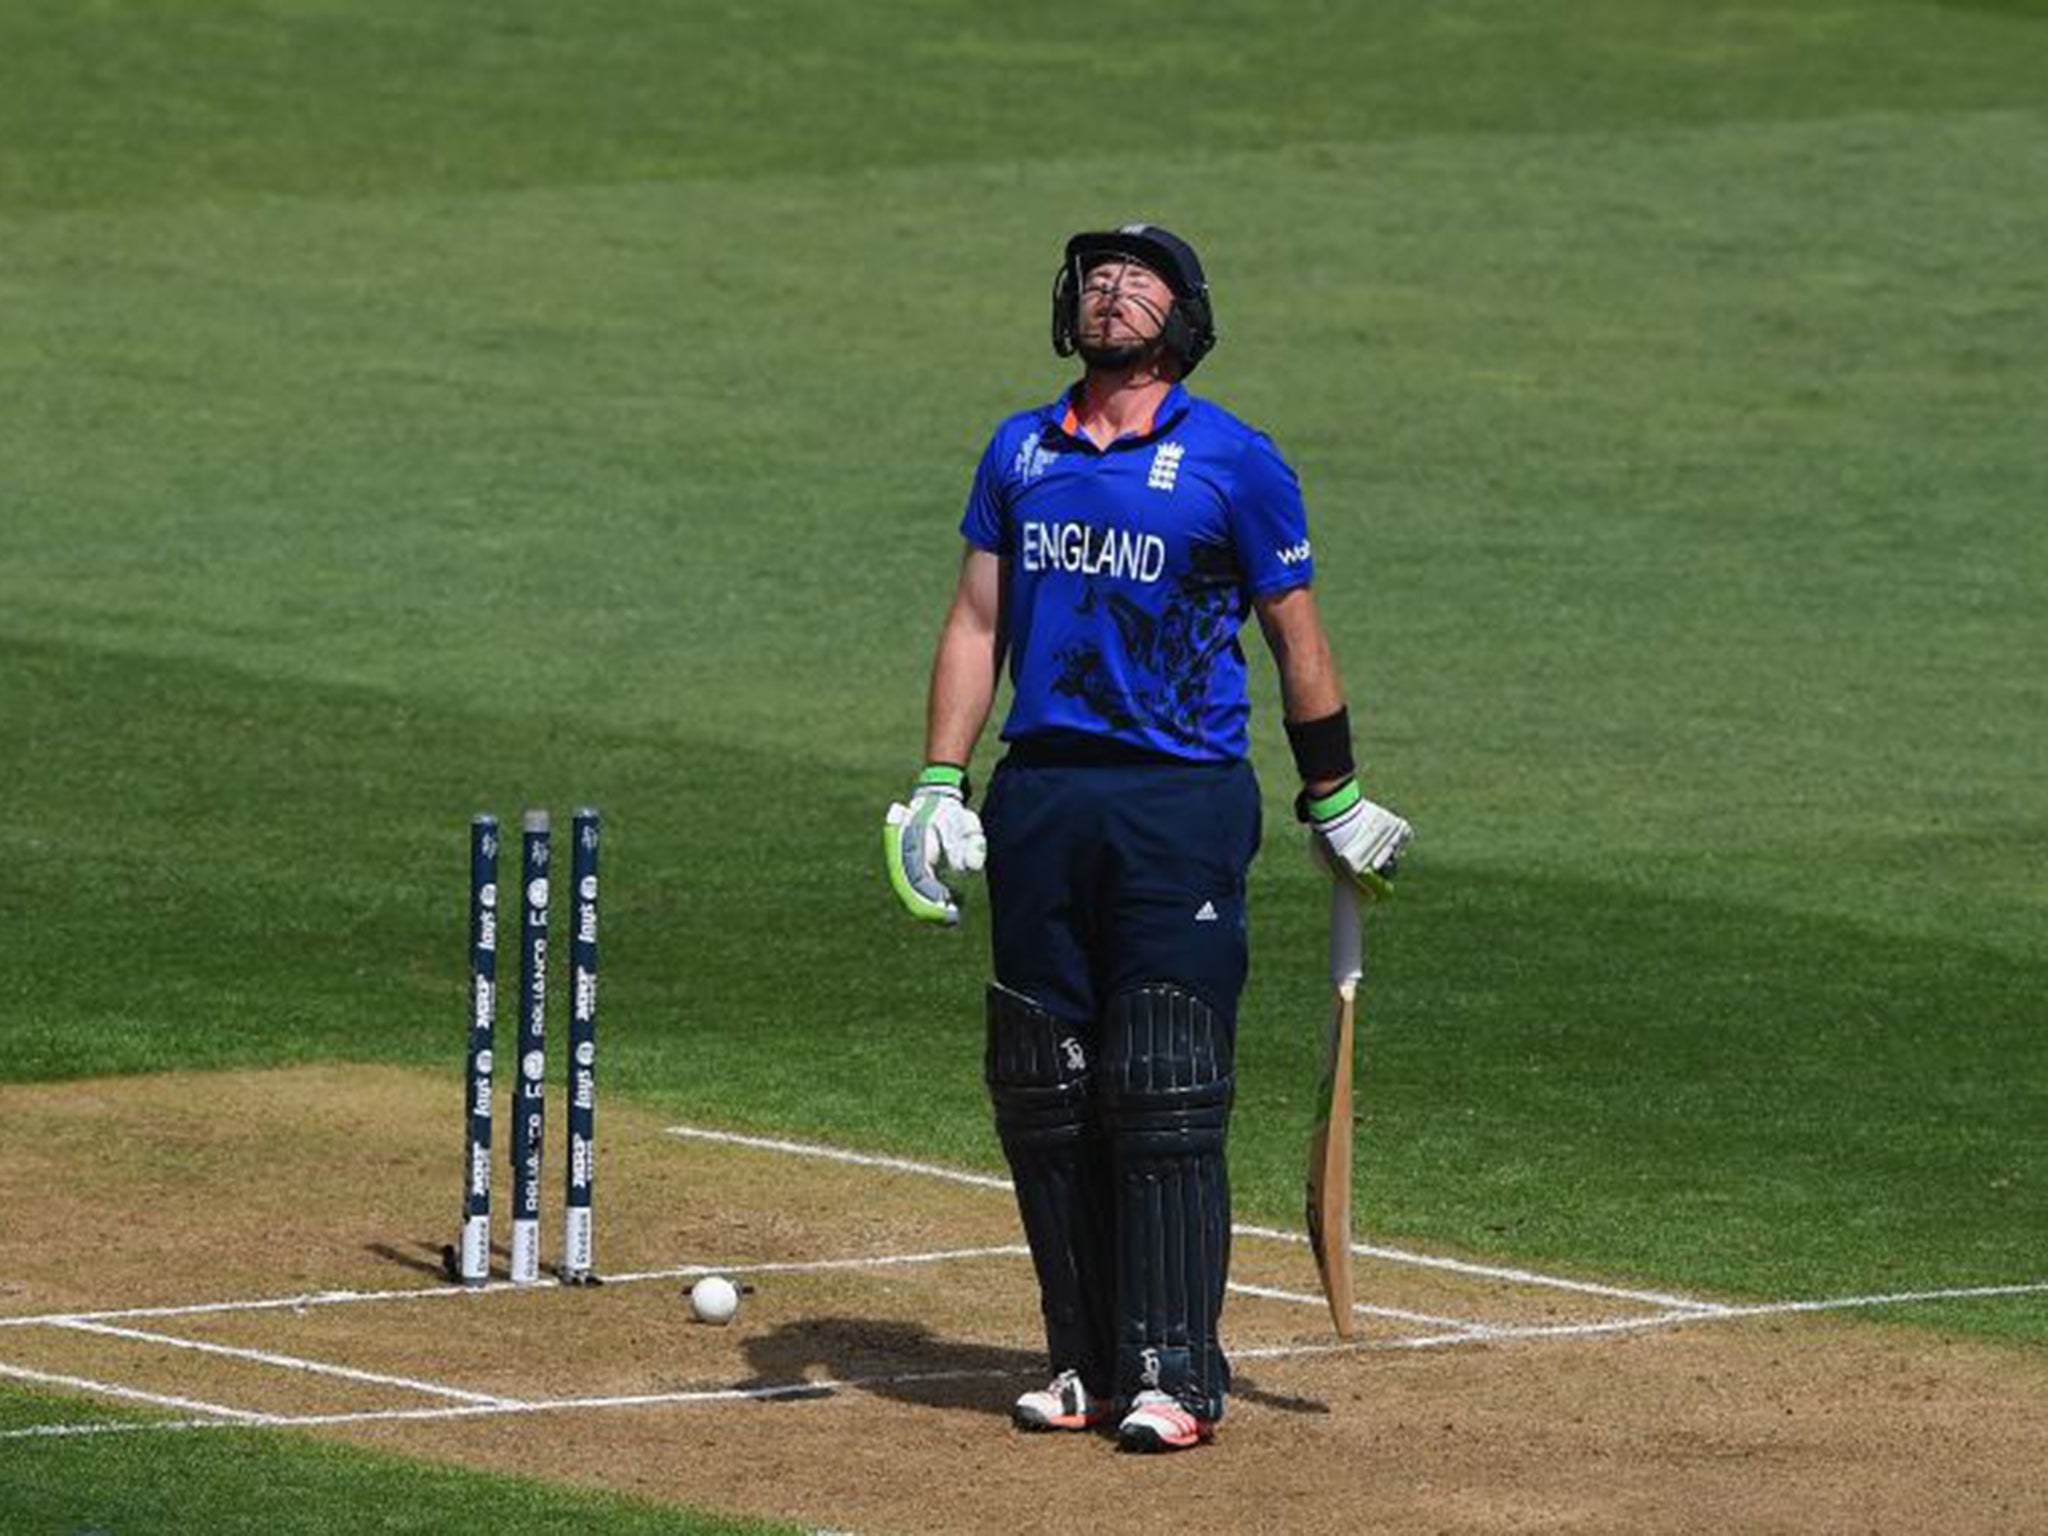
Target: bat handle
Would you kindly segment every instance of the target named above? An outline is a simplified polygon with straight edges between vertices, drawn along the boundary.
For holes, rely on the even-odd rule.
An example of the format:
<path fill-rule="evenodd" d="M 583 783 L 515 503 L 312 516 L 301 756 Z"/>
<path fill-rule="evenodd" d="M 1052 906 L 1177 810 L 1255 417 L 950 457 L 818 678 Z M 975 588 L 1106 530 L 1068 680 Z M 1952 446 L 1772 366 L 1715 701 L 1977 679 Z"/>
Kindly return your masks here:
<path fill-rule="evenodd" d="M 1340 874 L 1333 879 L 1330 913 L 1330 937 L 1329 952 L 1332 985 L 1339 990 L 1355 987 L 1363 976 L 1363 946 L 1360 892 L 1353 881 Z"/>

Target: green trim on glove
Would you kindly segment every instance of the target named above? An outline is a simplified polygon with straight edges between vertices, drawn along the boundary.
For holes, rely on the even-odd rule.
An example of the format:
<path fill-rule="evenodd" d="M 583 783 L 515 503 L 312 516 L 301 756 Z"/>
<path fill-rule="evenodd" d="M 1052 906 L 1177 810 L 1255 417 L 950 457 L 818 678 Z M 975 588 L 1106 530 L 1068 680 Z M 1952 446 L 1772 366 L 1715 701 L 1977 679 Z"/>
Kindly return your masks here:
<path fill-rule="evenodd" d="M 914 838 L 921 845 L 927 818 L 902 823 L 886 822 L 881 831 L 886 865 L 891 885 L 899 899 L 912 916 L 921 921 L 952 925 L 959 921 L 958 903 L 940 900 L 913 884 L 906 866 L 906 840 Z"/>
<path fill-rule="evenodd" d="M 915 787 L 939 786 L 957 789 L 966 797 L 968 790 L 968 774 L 962 766 L 945 763 L 933 763 L 925 766 L 915 780 Z"/>
<path fill-rule="evenodd" d="M 1374 900 L 1392 900 L 1396 893 L 1394 884 L 1386 877 L 1375 871 L 1366 870 L 1353 872 L 1351 878 L 1367 897 Z"/>
<path fill-rule="evenodd" d="M 1304 798 L 1304 807 L 1310 820 L 1316 822 L 1327 821 L 1343 813 L 1364 799 L 1362 789 L 1355 778 L 1350 778 L 1329 794 L 1319 799 Z"/>

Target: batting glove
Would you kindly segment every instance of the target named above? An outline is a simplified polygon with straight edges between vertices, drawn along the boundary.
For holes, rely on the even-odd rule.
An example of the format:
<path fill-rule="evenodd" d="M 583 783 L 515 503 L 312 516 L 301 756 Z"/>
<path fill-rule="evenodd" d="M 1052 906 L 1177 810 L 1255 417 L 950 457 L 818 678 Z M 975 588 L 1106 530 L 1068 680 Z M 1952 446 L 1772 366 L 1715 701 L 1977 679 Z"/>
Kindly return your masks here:
<path fill-rule="evenodd" d="M 920 775 L 907 804 L 891 804 L 886 815 L 883 836 L 886 864 L 893 889 L 915 919 L 955 926 L 960 920 L 960 896 L 940 878 L 939 868 L 964 873 L 980 872 L 986 862 L 986 841 L 980 819 L 966 803 L 969 786 L 964 770 L 950 765 L 929 765 Z"/>
<path fill-rule="evenodd" d="M 1413 830 L 1409 823 L 1395 813 L 1364 798 L 1355 778 L 1320 799 L 1300 798 L 1298 812 L 1310 825 L 1310 854 L 1318 866 L 1354 881 L 1365 893 L 1377 897 L 1390 896 L 1399 858 L 1412 840 Z"/>

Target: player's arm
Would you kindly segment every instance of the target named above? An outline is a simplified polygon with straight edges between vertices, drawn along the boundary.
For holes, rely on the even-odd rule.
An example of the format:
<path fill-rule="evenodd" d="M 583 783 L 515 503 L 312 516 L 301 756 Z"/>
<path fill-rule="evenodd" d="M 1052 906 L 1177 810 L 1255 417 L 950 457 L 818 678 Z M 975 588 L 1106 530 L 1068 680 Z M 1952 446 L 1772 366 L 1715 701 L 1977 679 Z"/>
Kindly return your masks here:
<path fill-rule="evenodd" d="M 1345 709 L 1345 698 L 1337 664 L 1311 588 L 1299 586 L 1255 600 L 1255 610 L 1278 669 L 1285 722 L 1292 727 L 1334 716 Z M 1351 773 L 1347 716 L 1341 770 L 1333 762 L 1314 779 L 1305 779 L 1304 788 L 1312 799 L 1327 796 Z"/>
<path fill-rule="evenodd" d="M 925 756 L 927 764 L 950 764 L 965 770 L 994 703 L 1005 645 L 1002 606 L 1002 560 L 997 554 L 970 545 L 964 555 L 954 596 L 942 627 L 934 658 L 928 699 Z"/>
<path fill-rule="evenodd" d="M 1298 816 L 1311 826 L 1311 848 L 1319 859 L 1375 895 L 1387 895 L 1398 857 L 1413 836 L 1408 822 L 1364 797 L 1355 771 L 1349 719 L 1340 674 L 1311 588 L 1303 584 L 1254 599 L 1255 612 L 1278 669 L 1287 734 L 1304 787 L 1296 803 Z"/>
<path fill-rule="evenodd" d="M 968 805 L 967 765 L 993 706 L 1006 639 L 1002 605 L 1002 562 L 998 555 L 971 545 L 963 558 L 958 581 L 935 651 L 928 697 L 925 763 L 907 804 L 891 805 L 883 826 L 885 859 L 892 886 L 910 914 L 925 921 L 956 925 L 960 915 L 958 895 L 940 877 L 940 868 L 968 873 L 982 868 L 987 848 L 979 819 Z"/>

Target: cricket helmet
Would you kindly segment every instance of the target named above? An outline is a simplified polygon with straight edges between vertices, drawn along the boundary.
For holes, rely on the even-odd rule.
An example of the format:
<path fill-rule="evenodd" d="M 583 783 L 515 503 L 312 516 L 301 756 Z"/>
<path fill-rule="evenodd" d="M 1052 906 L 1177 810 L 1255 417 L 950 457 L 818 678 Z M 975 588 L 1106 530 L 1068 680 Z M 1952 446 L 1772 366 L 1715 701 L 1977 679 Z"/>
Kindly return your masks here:
<path fill-rule="evenodd" d="M 1078 233 L 1067 242 L 1063 262 L 1054 279 L 1052 294 L 1052 344 L 1057 355 L 1064 357 L 1076 352 L 1080 291 L 1087 272 L 1105 261 L 1120 258 L 1135 260 L 1161 277 L 1176 295 L 1162 330 L 1162 342 L 1179 358 L 1183 378 L 1191 373 L 1217 342 L 1212 305 L 1204 271 L 1194 249 L 1177 235 L 1156 225 L 1132 223 L 1110 230 Z"/>

